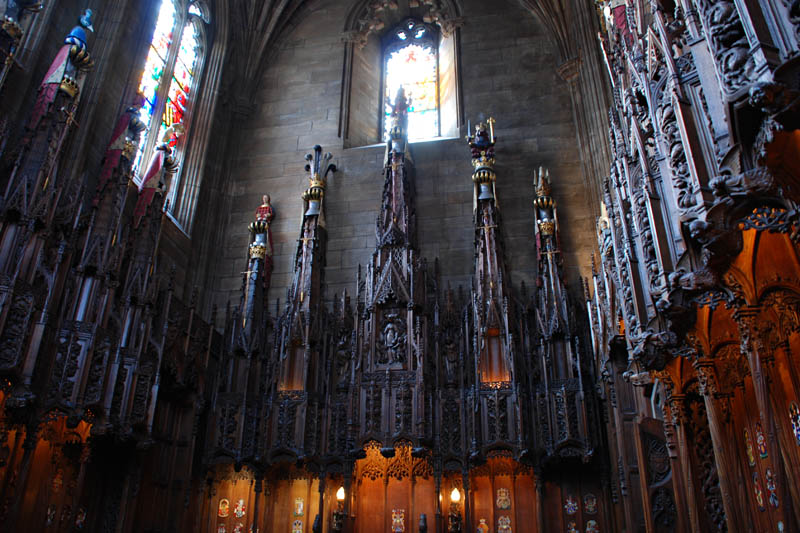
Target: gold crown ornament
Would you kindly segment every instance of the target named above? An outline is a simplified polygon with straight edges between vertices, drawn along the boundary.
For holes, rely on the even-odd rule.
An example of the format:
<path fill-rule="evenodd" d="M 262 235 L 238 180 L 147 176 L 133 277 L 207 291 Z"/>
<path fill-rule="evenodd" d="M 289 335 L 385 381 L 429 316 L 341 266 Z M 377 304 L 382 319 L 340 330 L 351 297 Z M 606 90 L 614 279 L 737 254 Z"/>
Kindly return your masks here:
<path fill-rule="evenodd" d="M 12 40 L 17 41 L 20 39 L 23 33 L 23 29 L 17 21 L 6 16 L 2 23 L 2 30 L 10 36 Z"/>
<path fill-rule="evenodd" d="M 75 98 L 79 92 L 79 87 L 76 80 L 70 77 L 66 76 L 60 81 L 59 89 L 65 93 L 71 98 Z"/>
<path fill-rule="evenodd" d="M 250 252 L 250 257 L 254 259 L 261 259 L 263 260 L 266 256 L 267 246 L 260 244 L 254 243 L 249 246 Z M 253 223 L 252 226 L 257 223 Z"/>
<path fill-rule="evenodd" d="M 542 234 L 546 236 L 552 236 L 555 231 L 555 222 L 552 220 L 546 219 L 538 222 L 539 229 Z"/>

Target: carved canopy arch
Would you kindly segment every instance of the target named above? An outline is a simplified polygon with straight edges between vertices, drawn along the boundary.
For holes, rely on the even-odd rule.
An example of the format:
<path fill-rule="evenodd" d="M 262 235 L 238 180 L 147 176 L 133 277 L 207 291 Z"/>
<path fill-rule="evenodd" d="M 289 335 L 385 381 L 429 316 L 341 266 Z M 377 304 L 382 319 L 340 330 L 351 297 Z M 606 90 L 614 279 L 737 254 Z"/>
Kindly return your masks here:
<path fill-rule="evenodd" d="M 750 372 L 746 357 L 742 354 L 740 342 L 730 342 L 718 346 L 712 357 L 713 357 L 720 392 L 729 392 L 738 386 L 742 385 Z"/>
<path fill-rule="evenodd" d="M 651 372 L 651 376 L 659 379 L 660 383 L 664 386 L 667 399 L 669 400 L 672 396 L 677 395 L 685 394 L 686 389 L 686 385 L 690 380 L 695 379 L 695 374 L 690 361 L 683 357 L 674 357 L 661 371 Z"/>
<path fill-rule="evenodd" d="M 709 306 L 698 306 L 694 330 L 690 334 L 696 345 L 696 349 L 704 354 L 714 354 L 722 345 L 733 342 L 738 342 L 739 334 L 737 326 L 732 315 L 734 310 L 725 305 Z"/>
<path fill-rule="evenodd" d="M 797 246 L 788 233 L 777 228 L 764 227 L 761 231 L 753 226 L 747 227 L 744 221 L 745 228 L 742 234 L 742 249 L 723 276 L 726 286 L 749 305 L 758 305 L 762 298 L 772 290 L 782 288 L 800 294 L 800 257 Z"/>
<path fill-rule="evenodd" d="M 760 300 L 761 307 L 772 316 L 770 317 L 775 329 L 784 337 L 782 340 L 786 340 L 789 335 L 800 332 L 800 292 L 792 287 L 775 286 L 763 294 Z"/>

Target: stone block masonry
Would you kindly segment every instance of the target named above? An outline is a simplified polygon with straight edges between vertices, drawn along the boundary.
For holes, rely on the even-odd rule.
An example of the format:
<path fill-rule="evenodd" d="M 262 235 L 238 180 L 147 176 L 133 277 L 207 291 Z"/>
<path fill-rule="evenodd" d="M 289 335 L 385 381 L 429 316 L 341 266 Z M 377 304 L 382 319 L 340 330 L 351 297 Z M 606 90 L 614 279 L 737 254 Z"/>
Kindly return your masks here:
<path fill-rule="evenodd" d="M 357 266 L 369 263 L 375 244 L 375 222 L 381 200 L 383 145 L 343 147 L 338 128 L 343 51 L 340 34 L 346 16 L 347 4 L 333 0 L 318 3 L 313 16 L 301 20 L 264 73 L 252 116 L 242 127 L 249 133 L 231 164 L 240 169 L 232 186 L 235 196 L 217 260 L 217 305 L 239 301 L 238 284 L 225 277 L 242 269 L 231 262 L 241 262 L 246 225 L 262 194 L 270 194 L 276 213 L 274 232 L 276 256 L 270 298 L 284 300 L 291 276 L 302 205 L 300 194 L 305 189 L 304 156 L 316 143 L 332 153 L 339 170 L 330 181 L 325 196 L 328 239 L 326 300 L 345 290 L 354 294 Z M 533 170 L 541 165 L 550 167 L 559 211 L 564 251 L 571 285 L 578 273 L 587 275 L 595 237 L 583 183 L 567 87 L 555 73 L 555 49 L 540 23 L 512 1 L 500 0 L 501 5 L 465 0 L 460 52 L 460 81 L 465 117 L 474 123 L 492 116 L 496 119 L 498 190 L 507 260 L 514 285 L 533 282 L 536 266 L 533 236 Z M 463 138 L 413 143 L 411 149 L 415 164 L 417 224 L 420 253 L 431 266 L 438 256 L 444 282 L 468 285 L 473 268 L 472 171 L 468 149 Z M 350 141 L 373 138 L 379 117 L 379 79 L 360 83 L 351 95 L 351 106 L 375 106 L 375 122 L 369 124 L 351 123 Z M 367 55 L 380 52 L 367 48 L 358 54 L 357 61 L 372 61 Z"/>

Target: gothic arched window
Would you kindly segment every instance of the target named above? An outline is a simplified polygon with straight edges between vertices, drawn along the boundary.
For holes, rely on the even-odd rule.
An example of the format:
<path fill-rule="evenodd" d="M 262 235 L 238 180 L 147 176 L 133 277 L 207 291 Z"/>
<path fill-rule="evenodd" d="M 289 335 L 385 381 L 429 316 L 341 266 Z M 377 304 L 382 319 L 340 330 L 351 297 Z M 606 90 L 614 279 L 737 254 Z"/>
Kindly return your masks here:
<path fill-rule="evenodd" d="M 458 137 L 463 115 L 459 82 L 460 12 L 454 0 L 441 0 L 437 2 L 392 2 L 388 3 L 368 0 L 358 0 L 348 15 L 344 30 L 345 43 L 339 130 L 345 149 L 385 142 L 387 122 L 387 100 L 393 103 L 399 86 L 403 86 L 411 104 L 409 116 L 409 137 L 412 141 Z"/>
<path fill-rule="evenodd" d="M 389 118 L 398 89 L 402 86 L 410 102 L 408 117 L 408 132 L 409 140 L 427 139 L 440 136 L 438 38 L 438 33 L 434 27 L 412 19 L 408 19 L 384 37 L 384 101 L 383 134 L 385 139 L 388 134 Z"/>
<path fill-rule="evenodd" d="M 145 167 L 154 148 L 170 126 L 182 122 L 186 133 L 183 137 L 171 139 L 170 146 L 177 146 L 177 162 L 182 163 L 186 139 L 189 135 L 192 102 L 196 99 L 197 82 L 202 68 L 206 49 L 205 26 L 208 22 L 208 11 L 200 0 L 162 0 L 153 36 L 148 52 L 139 89 L 145 97 L 145 103 L 140 112 L 140 118 L 148 126 L 147 135 L 140 144 L 134 163 L 137 171 Z M 173 200 L 179 185 L 180 170 L 170 186 L 169 198 Z"/>

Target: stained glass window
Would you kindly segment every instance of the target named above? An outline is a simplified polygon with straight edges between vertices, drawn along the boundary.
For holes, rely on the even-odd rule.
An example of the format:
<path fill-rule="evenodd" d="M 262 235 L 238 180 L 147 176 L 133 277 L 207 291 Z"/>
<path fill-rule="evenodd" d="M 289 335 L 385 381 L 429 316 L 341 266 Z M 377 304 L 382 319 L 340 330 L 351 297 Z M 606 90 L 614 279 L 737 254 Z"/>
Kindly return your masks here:
<path fill-rule="evenodd" d="M 197 53 L 199 48 L 198 33 L 196 24 L 189 24 L 184 30 L 173 71 L 173 74 L 167 97 L 167 101 L 162 122 L 162 129 L 168 127 L 169 125 L 182 122 L 186 111 L 186 107 L 194 84 L 195 68 L 197 61 Z"/>
<path fill-rule="evenodd" d="M 145 103 L 140 112 L 140 118 L 148 127 L 147 136 L 140 144 L 134 163 L 135 168 L 140 169 L 147 164 L 145 160 L 160 141 L 169 126 L 182 122 L 186 126 L 185 118 L 195 87 L 197 71 L 201 63 L 203 47 L 201 25 L 204 20 L 202 11 L 196 3 L 183 0 L 162 0 L 153 37 L 146 60 L 139 89 L 145 96 Z M 178 138 L 173 138 L 169 145 L 175 146 Z"/>
<path fill-rule="evenodd" d="M 173 33 L 177 22 L 175 5 L 172 0 L 163 0 L 160 9 L 152 41 L 149 48 L 141 81 L 138 89 L 145 97 L 145 103 L 139 113 L 144 124 L 150 125 L 157 106 L 158 96 L 168 57 L 169 50 L 173 40 Z M 146 142 L 140 142 L 134 164 L 137 168 L 141 166 L 141 162 Z"/>
<path fill-rule="evenodd" d="M 386 47 L 384 73 L 384 138 L 388 137 L 389 117 L 391 110 L 390 104 L 394 102 L 398 90 L 402 85 L 410 102 L 408 116 L 408 140 L 419 140 L 439 136 L 438 81 L 438 63 L 435 33 L 432 28 L 413 20 L 409 20 L 400 25 L 390 36 L 390 40 Z"/>

